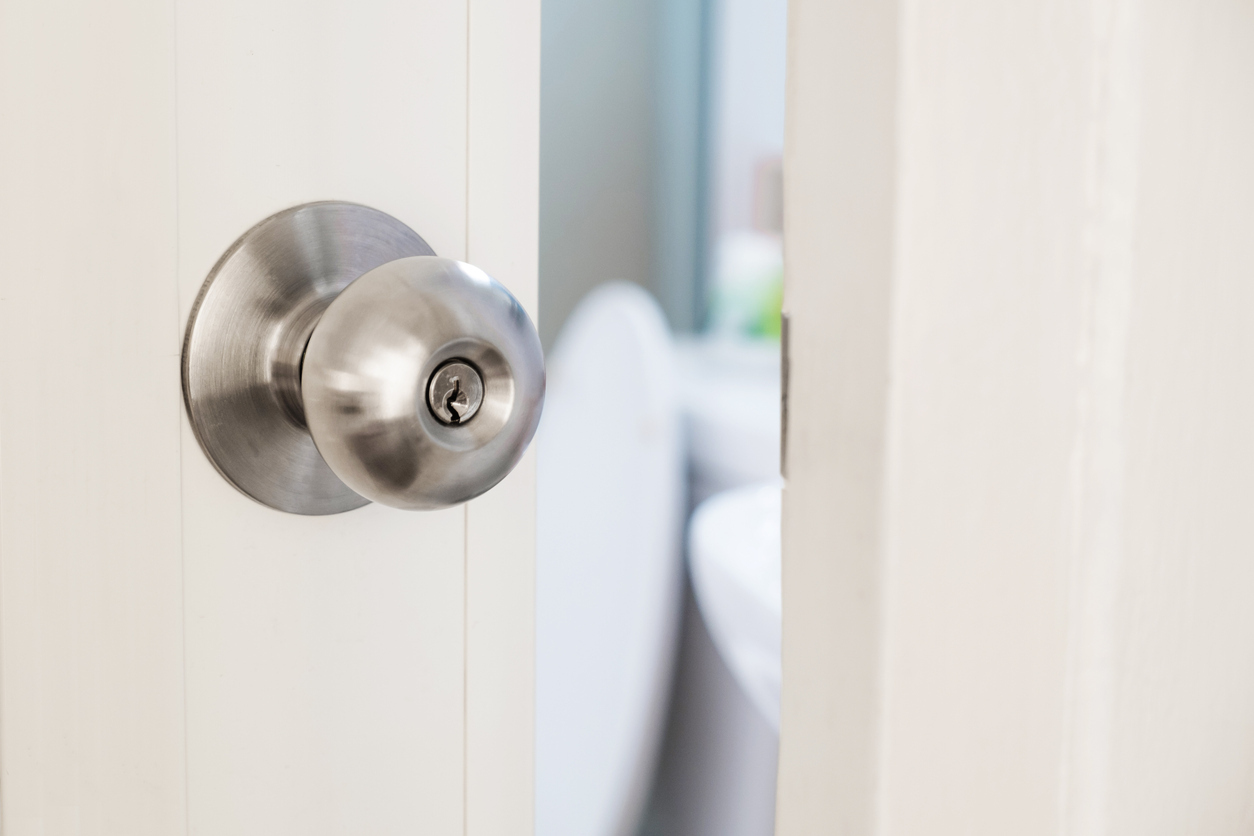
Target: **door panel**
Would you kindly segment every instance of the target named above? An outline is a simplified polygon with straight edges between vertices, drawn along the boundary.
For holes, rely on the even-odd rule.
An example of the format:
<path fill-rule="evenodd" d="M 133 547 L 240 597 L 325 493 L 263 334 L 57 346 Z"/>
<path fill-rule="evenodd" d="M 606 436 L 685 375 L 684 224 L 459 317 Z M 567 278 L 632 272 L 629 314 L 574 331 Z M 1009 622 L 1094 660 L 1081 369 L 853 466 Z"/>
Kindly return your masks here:
<path fill-rule="evenodd" d="M 179 322 L 176 286 L 174 7 L 162 0 L 127 0 L 106 4 L 69 1 L 0 4 L 0 453 L 0 826 L 4 833 L 181 833 L 185 822 L 181 575 Z"/>
<path fill-rule="evenodd" d="M 501 485 L 467 505 L 466 594 L 466 833 L 470 836 L 511 836 L 532 830 L 534 818 L 534 677 L 536 451 L 534 446 Z M 538 324 L 540 3 L 514 0 L 471 0 L 469 14 L 468 167 L 467 258 L 506 285 Z"/>
<path fill-rule="evenodd" d="M 228 486 L 209 465 L 185 422 L 183 443 L 187 642 L 189 817 L 192 833 L 401 833 L 420 821 L 433 832 L 456 833 L 462 819 L 463 603 L 464 509 L 422 514 L 375 507 L 325 518 L 301 518 L 262 508 Z M 240 233 L 273 211 L 310 200 L 333 198 L 361 202 L 394 214 L 423 235 L 439 254 L 465 258 L 466 7 L 449 1 L 328 4 L 238 1 L 179 5 L 179 285 L 184 320 L 211 265 Z"/>

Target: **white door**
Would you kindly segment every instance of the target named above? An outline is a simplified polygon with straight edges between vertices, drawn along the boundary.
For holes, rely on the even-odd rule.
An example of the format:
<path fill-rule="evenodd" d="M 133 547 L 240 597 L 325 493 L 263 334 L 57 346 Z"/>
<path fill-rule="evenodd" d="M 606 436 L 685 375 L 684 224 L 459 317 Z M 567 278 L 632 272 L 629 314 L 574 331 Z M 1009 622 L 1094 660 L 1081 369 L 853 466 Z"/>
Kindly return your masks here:
<path fill-rule="evenodd" d="M 179 358 L 184 326 L 201 284 L 222 252 L 251 225 L 284 207 L 327 198 L 365 203 L 401 219 L 444 255 L 474 263 L 502 281 L 536 316 L 539 0 L 380 0 L 312 3 L 289 0 L 13 0 L 0 5 L 0 727 L 0 828 L 9 836 L 28 834 L 525 834 L 532 830 L 534 475 L 531 453 L 503 484 L 466 506 L 425 514 L 372 506 L 324 518 L 283 514 L 245 498 L 218 475 L 192 436 L 181 399 Z"/>

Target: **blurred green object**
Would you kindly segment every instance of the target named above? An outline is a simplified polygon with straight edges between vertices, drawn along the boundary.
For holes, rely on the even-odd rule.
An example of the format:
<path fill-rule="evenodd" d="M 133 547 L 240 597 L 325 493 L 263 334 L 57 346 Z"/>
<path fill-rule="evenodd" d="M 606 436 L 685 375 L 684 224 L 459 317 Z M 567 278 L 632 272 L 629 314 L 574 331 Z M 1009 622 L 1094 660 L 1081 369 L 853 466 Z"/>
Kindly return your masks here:
<path fill-rule="evenodd" d="M 781 331 L 783 288 L 783 270 L 779 269 L 764 289 L 759 316 L 750 331 L 752 335 L 776 340 L 780 339 Z"/>
<path fill-rule="evenodd" d="M 783 281 L 782 247 L 778 236 L 744 230 L 723 235 L 717 249 L 714 283 L 711 289 L 708 329 L 711 333 L 730 337 L 778 340 L 780 336 Z"/>

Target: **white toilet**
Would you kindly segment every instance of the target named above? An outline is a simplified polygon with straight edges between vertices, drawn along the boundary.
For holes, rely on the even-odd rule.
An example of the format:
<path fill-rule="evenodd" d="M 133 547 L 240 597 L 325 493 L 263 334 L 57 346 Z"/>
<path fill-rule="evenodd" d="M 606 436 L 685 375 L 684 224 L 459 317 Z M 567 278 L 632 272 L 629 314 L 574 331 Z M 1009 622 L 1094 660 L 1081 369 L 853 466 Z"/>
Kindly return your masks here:
<path fill-rule="evenodd" d="M 663 315 L 652 297 L 636 286 L 616 282 L 593 291 L 571 315 L 548 359 L 548 396 L 538 438 L 538 464 L 536 832 L 540 836 L 630 836 L 635 833 L 649 789 L 666 717 L 684 584 L 681 542 L 685 505 L 684 462 L 674 350 Z"/>

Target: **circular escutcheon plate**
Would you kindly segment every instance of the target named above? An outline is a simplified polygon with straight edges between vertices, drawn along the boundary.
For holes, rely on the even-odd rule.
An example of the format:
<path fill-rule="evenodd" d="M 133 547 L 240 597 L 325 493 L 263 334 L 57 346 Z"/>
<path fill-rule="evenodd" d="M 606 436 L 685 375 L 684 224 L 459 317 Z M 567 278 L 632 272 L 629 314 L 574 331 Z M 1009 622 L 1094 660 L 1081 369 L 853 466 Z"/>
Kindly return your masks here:
<path fill-rule="evenodd" d="M 346 486 L 323 461 L 306 427 L 300 385 L 302 355 L 310 334 L 331 301 L 356 278 L 385 263 L 406 257 L 435 255 L 429 245 L 407 226 L 383 212 L 348 202 L 318 202 L 287 209 L 262 221 L 236 240 L 211 271 L 193 307 L 185 335 L 182 359 L 183 392 L 191 425 L 204 452 L 222 476 L 244 494 L 268 506 L 287 512 L 311 515 L 332 514 L 358 508 L 369 501 Z"/>

